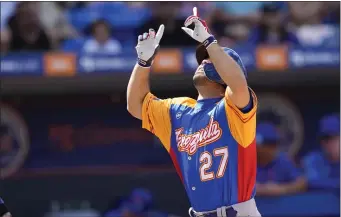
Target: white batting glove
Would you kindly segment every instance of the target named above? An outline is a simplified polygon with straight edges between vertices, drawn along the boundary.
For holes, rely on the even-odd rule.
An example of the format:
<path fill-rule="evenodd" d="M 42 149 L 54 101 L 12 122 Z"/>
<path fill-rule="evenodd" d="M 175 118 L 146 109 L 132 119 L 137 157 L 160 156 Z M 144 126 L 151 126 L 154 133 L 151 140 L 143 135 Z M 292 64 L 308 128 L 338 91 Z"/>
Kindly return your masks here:
<path fill-rule="evenodd" d="M 211 34 L 210 33 L 207 25 L 205 21 L 199 18 L 198 15 L 197 9 L 195 6 L 193 9 L 193 15 L 189 16 L 184 23 L 185 27 L 182 27 L 183 31 L 193 38 L 199 42 L 204 44 L 206 48 L 211 44 L 213 43 L 217 43 L 217 42 L 213 35 Z M 194 30 L 191 29 L 187 27 L 192 24 L 193 22 L 195 26 Z"/>
<path fill-rule="evenodd" d="M 138 43 L 136 47 L 135 48 L 137 52 L 138 58 L 138 64 L 143 67 L 149 67 L 151 66 L 154 59 L 159 48 L 159 44 L 161 39 L 163 35 L 165 26 L 162 23 L 159 28 L 156 34 L 154 29 L 149 29 L 149 33 L 143 33 L 143 35 L 139 35 L 138 38 Z"/>

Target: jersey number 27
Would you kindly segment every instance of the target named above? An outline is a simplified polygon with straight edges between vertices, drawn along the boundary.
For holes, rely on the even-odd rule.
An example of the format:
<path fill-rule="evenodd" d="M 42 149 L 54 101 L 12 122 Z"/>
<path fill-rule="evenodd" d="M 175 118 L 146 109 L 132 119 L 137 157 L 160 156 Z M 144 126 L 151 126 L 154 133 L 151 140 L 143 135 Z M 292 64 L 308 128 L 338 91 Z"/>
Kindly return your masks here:
<path fill-rule="evenodd" d="M 226 147 L 222 147 L 213 150 L 213 156 L 212 155 L 210 152 L 206 151 L 202 153 L 201 154 L 199 159 L 201 164 L 200 169 L 199 167 L 200 178 L 202 182 L 209 181 L 214 179 L 223 177 L 227 166 L 228 160 L 228 148 Z M 213 161 L 213 157 L 221 157 L 220 164 L 216 173 L 212 171 L 207 171 L 212 167 Z"/>

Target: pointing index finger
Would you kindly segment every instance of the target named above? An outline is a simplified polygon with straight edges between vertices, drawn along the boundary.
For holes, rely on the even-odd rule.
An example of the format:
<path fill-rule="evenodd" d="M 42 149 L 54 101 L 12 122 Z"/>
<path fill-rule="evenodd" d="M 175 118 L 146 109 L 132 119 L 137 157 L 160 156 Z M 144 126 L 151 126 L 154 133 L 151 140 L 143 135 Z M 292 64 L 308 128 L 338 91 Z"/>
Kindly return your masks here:
<path fill-rule="evenodd" d="M 165 27 L 163 24 L 161 24 L 156 34 L 156 38 L 155 36 L 157 43 L 159 43 L 163 35 Z"/>
<path fill-rule="evenodd" d="M 198 11 L 197 7 L 193 7 L 193 14 L 194 16 L 198 16 Z"/>

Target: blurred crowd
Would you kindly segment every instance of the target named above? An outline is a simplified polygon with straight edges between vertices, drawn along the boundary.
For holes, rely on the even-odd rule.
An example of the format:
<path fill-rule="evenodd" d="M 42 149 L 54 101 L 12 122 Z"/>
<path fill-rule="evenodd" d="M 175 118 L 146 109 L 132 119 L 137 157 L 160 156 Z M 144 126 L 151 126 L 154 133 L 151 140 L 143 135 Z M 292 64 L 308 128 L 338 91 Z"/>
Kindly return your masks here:
<path fill-rule="evenodd" d="M 316 1 L 314 2 L 1 2 L 1 21 L 0 25 L 1 35 L 1 52 L 36 51 L 59 50 L 79 52 L 117 54 L 123 51 L 133 50 L 136 40 L 136 36 L 146 31 L 150 28 L 157 28 L 162 23 L 166 25 L 165 36 L 162 40 L 162 47 L 182 47 L 195 45 L 194 41 L 181 31 L 184 19 L 192 13 L 192 7 L 197 6 L 201 17 L 207 20 L 212 32 L 223 46 L 235 46 L 246 43 L 257 44 L 291 44 L 309 46 L 316 46 L 325 45 L 334 46 L 328 38 L 339 31 L 340 13 L 340 2 L 328 2 Z"/>
<path fill-rule="evenodd" d="M 311 135 L 316 137 L 320 146 L 317 150 L 313 150 L 297 162 L 293 159 L 287 153 L 280 151 L 279 144 L 282 138 L 280 133 L 273 124 L 265 122 L 257 124 L 257 154 L 258 158 L 257 185 L 257 196 L 278 196 L 303 192 L 309 190 L 320 190 L 332 192 L 339 196 L 340 186 L 340 117 L 338 113 L 324 116 L 320 121 L 319 129 L 316 135 Z"/>

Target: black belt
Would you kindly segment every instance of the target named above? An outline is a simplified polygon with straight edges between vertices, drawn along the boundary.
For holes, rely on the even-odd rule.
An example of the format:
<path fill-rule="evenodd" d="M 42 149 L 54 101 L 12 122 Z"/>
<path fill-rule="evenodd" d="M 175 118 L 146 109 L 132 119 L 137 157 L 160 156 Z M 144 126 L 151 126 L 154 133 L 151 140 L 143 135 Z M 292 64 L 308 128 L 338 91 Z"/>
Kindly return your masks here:
<path fill-rule="evenodd" d="M 224 217 L 222 216 L 231 217 L 236 217 L 237 215 L 237 211 L 232 208 L 234 207 L 227 207 L 225 208 L 221 208 L 216 210 L 218 211 L 214 211 L 203 213 L 198 213 L 193 210 L 192 208 L 190 211 L 190 216 L 195 217 Z M 218 213 L 218 212 L 222 212 L 223 213 Z M 225 214 L 226 212 L 226 216 Z"/>

